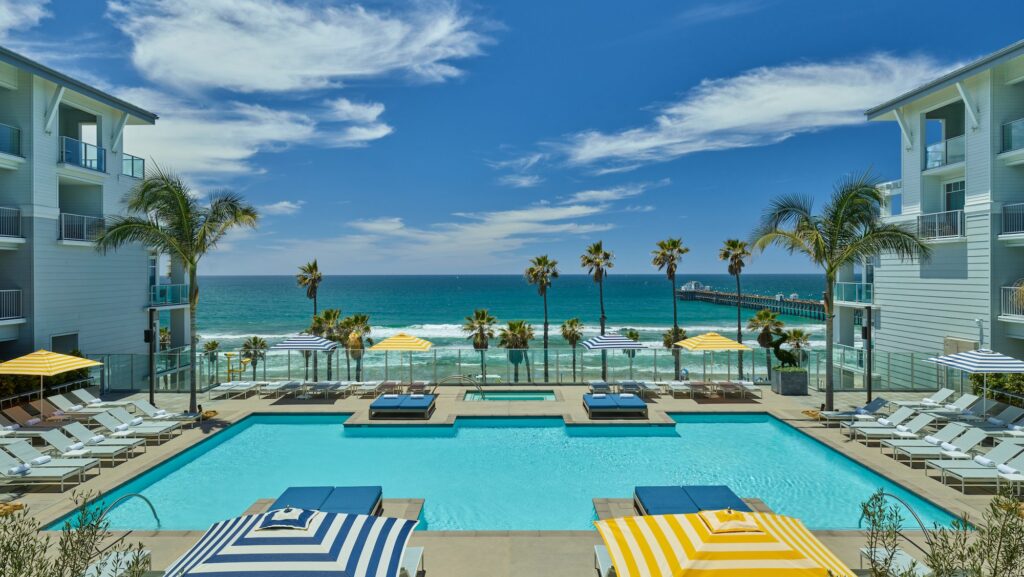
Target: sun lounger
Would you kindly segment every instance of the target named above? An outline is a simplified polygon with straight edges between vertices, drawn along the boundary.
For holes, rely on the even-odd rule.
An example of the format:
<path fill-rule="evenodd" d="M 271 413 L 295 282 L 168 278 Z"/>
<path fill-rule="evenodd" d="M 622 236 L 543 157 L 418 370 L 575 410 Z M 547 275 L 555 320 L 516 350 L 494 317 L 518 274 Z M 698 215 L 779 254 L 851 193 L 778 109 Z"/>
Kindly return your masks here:
<path fill-rule="evenodd" d="M 341 381 L 320 381 L 306 383 L 306 394 L 311 395 L 322 395 L 326 398 L 341 386 Z"/>
<path fill-rule="evenodd" d="M 926 474 L 933 470 L 939 472 L 940 478 L 944 481 L 947 472 L 955 468 L 959 469 L 970 468 L 993 468 L 1008 461 L 1024 451 L 1024 444 L 1014 440 L 1004 440 L 983 455 L 977 455 L 973 459 L 960 457 L 930 460 L 926 461 Z"/>
<path fill-rule="evenodd" d="M 897 450 L 902 447 L 938 446 L 943 442 L 949 442 L 964 432 L 969 426 L 959 423 L 949 423 L 940 430 L 932 435 L 918 436 L 920 438 L 900 438 L 883 440 L 880 444 L 880 450 L 884 453 L 886 449 Z"/>
<path fill-rule="evenodd" d="M 263 384 L 259 391 L 263 396 L 275 396 L 275 398 L 288 394 L 292 394 L 301 390 L 303 386 L 301 382 L 292 380 L 293 381 L 280 381 Z"/>
<path fill-rule="evenodd" d="M 22 428 L 34 428 L 39 429 L 58 427 L 57 421 L 63 420 L 59 418 L 55 419 L 48 419 L 42 415 L 29 413 L 23 405 L 9 407 L 3 410 L 4 414 Z"/>
<path fill-rule="evenodd" d="M 81 474 L 79 469 L 67 467 L 52 467 L 48 468 L 36 467 L 27 467 L 0 450 L 0 482 L 11 485 L 58 485 L 62 493 L 68 480 L 81 480 Z"/>
<path fill-rule="evenodd" d="M 939 458 L 957 458 L 962 456 L 969 459 L 969 452 L 973 450 L 989 436 L 981 429 L 971 428 L 951 441 L 943 442 L 939 445 L 917 446 L 906 446 L 896 449 L 893 455 L 898 461 L 905 457 L 912 468 L 916 462 Z"/>
<path fill-rule="evenodd" d="M 429 419 L 435 409 L 435 403 L 437 396 L 432 394 L 421 395 L 397 394 L 385 394 L 375 399 L 369 407 L 369 419 Z"/>
<path fill-rule="evenodd" d="M 984 421 L 976 422 L 972 422 L 972 425 L 994 433 L 998 435 L 1020 436 L 1024 436 L 1024 427 L 1015 423 L 1020 420 L 1024 423 L 1024 408 L 1013 406 L 1007 406 L 995 415 L 987 417 Z"/>
<path fill-rule="evenodd" d="M 86 472 L 99 466 L 99 459 L 84 457 L 53 457 L 40 452 L 25 440 L 19 440 L 11 444 L 4 445 L 3 449 L 16 459 L 32 467 L 53 468 L 78 468 L 84 481 Z"/>
<path fill-rule="evenodd" d="M 199 415 L 177 412 L 168 412 L 162 409 L 158 409 L 147 401 L 140 400 L 136 402 L 136 407 L 142 412 L 146 419 L 157 421 L 193 421 L 197 419 Z"/>
<path fill-rule="evenodd" d="M 130 414 L 122 408 L 112 408 L 107 412 L 122 423 L 128 424 L 130 428 L 138 428 L 149 429 L 169 433 L 176 431 L 181 432 L 181 427 L 182 423 L 179 421 L 172 421 L 152 419 L 145 417 L 136 417 Z"/>
<path fill-rule="evenodd" d="M 355 391 L 360 398 L 371 397 L 375 397 L 380 393 L 383 383 L 382 381 L 371 381 L 358 383 L 357 384 Z"/>
<path fill-rule="evenodd" d="M 116 463 L 118 459 L 127 461 L 132 452 L 132 447 L 128 445 L 112 445 L 92 444 L 87 446 L 85 442 L 72 440 L 58 430 L 51 430 L 42 432 L 41 437 L 46 443 L 64 456 L 75 456 L 81 454 L 97 458 L 102 462 L 107 460 L 111 463 Z"/>
<path fill-rule="evenodd" d="M 413 381 L 407 388 L 407 392 L 411 394 L 425 394 L 429 392 L 432 393 L 436 391 L 436 385 L 434 385 L 428 381 Z"/>
<path fill-rule="evenodd" d="M 634 487 L 634 507 L 640 515 L 680 514 L 693 513 L 705 510 L 731 509 L 739 511 L 750 512 L 750 507 L 727 486 L 719 485 L 710 486 L 658 486 Z"/>
<path fill-rule="evenodd" d="M 902 407 L 915 408 L 926 408 L 930 407 L 938 409 L 941 408 L 947 399 L 955 393 L 952 389 L 944 388 L 918 401 L 903 400 L 905 401 L 893 401 L 892 404 Z"/>
<path fill-rule="evenodd" d="M 907 436 L 914 438 L 921 431 L 935 420 L 934 415 L 923 413 L 915 417 L 905 425 L 898 425 L 894 427 L 873 427 L 855 428 L 853 438 L 856 440 L 863 440 L 866 444 L 872 441 L 880 441 L 884 439 L 897 438 Z"/>
<path fill-rule="evenodd" d="M 885 428 L 894 427 L 903 423 L 913 416 L 914 412 L 913 409 L 905 408 L 901 408 L 896 411 L 887 417 L 877 419 L 873 421 L 845 421 L 840 423 L 840 428 L 845 429 L 844 434 L 852 438 L 857 429 L 880 427 Z"/>
<path fill-rule="evenodd" d="M 69 391 L 69 395 L 78 399 L 83 402 L 86 406 L 101 407 L 121 407 L 128 408 L 134 406 L 134 402 L 127 400 L 117 401 L 103 400 L 91 394 L 86 388 Z"/>
<path fill-rule="evenodd" d="M 388 393 L 395 394 L 401 393 L 403 387 L 401 381 L 397 380 L 387 380 L 382 382 L 380 387 L 382 392 L 386 394 Z"/>
<path fill-rule="evenodd" d="M 51 429 L 57 426 L 53 424 L 45 424 L 41 423 L 35 426 L 24 426 L 21 424 L 10 420 L 2 414 L 0 414 L 0 437 L 19 438 L 26 438 L 37 437 L 41 431 Z"/>
<path fill-rule="evenodd" d="M 763 389 L 752 381 L 741 380 L 734 383 L 743 389 L 743 396 L 755 396 L 758 398 L 763 398 Z"/>
<path fill-rule="evenodd" d="M 995 486 L 999 484 L 999 474 L 1018 475 L 1024 471 L 1024 452 L 1004 463 L 993 467 L 971 468 L 953 468 L 946 470 L 943 479 L 944 484 L 949 479 L 959 482 L 960 491 L 965 493 L 967 485 L 976 486 Z"/>
<path fill-rule="evenodd" d="M 692 397 L 693 392 L 688 381 L 672 381 L 666 384 L 668 390 L 672 397 L 679 398 L 683 396 Z"/>
<path fill-rule="evenodd" d="M 108 412 L 100 414 L 94 416 L 94 420 L 98 423 L 113 436 L 128 437 L 135 437 L 148 440 L 153 439 L 160 441 L 171 437 L 173 429 L 169 429 L 164 427 L 157 428 L 142 426 L 132 426 L 117 419 Z"/>
<path fill-rule="evenodd" d="M 618 382 L 618 389 L 620 393 L 630 393 L 642 397 L 645 391 L 637 381 L 628 380 Z"/>
<path fill-rule="evenodd" d="M 877 413 L 883 409 L 889 402 L 881 397 L 877 397 L 865 405 L 852 410 L 842 411 L 822 411 L 818 413 L 818 420 L 822 422 L 826 426 L 843 422 L 870 421 L 874 421 L 877 417 Z"/>
<path fill-rule="evenodd" d="M 608 394 L 594 393 L 585 393 L 583 397 L 583 405 L 587 412 L 590 419 L 601 418 L 647 418 L 648 414 L 647 404 L 639 397 L 628 393 L 612 393 Z"/>
<path fill-rule="evenodd" d="M 714 393 L 714 385 L 710 383 L 698 382 L 691 382 L 690 385 L 691 391 L 693 395 L 701 394 L 706 398 L 710 398 Z"/>
<path fill-rule="evenodd" d="M 311 509 L 325 512 L 370 515 L 379 515 L 383 512 L 382 501 L 382 486 L 332 487 L 327 487 L 290 487 L 271 505 L 270 510 L 292 507 L 304 509 Z"/>
<path fill-rule="evenodd" d="M 106 410 L 99 407 L 89 407 L 82 404 L 78 404 L 74 403 L 67 398 L 60 394 L 56 394 L 51 396 L 47 397 L 47 401 L 66 415 L 88 417 L 89 415 Z"/>
<path fill-rule="evenodd" d="M 929 409 L 922 411 L 935 415 L 937 419 L 944 420 L 953 420 L 973 415 L 974 406 L 979 400 L 978 396 L 971 394 L 965 394 L 952 403 L 933 409 Z"/>
<path fill-rule="evenodd" d="M 141 447 L 144 453 L 146 449 L 146 444 L 144 439 L 136 438 L 131 438 L 128 431 L 124 431 L 125 434 L 100 434 L 89 429 L 80 423 L 74 422 L 66 424 L 63 428 L 63 431 L 70 435 L 76 440 L 83 443 L 89 447 L 101 446 L 116 447 L 126 447 L 131 450 Z"/>
<path fill-rule="evenodd" d="M 588 382 L 589 388 L 591 393 L 603 393 L 607 394 L 612 392 L 612 387 L 607 382 L 600 380 L 593 380 Z"/>

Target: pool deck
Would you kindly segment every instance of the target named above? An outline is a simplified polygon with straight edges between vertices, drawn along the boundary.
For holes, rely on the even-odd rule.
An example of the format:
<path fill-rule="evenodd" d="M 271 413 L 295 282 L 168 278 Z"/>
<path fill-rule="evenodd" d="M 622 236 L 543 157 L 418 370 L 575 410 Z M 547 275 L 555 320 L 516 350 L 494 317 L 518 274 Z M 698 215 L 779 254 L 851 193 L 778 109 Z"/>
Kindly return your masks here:
<path fill-rule="evenodd" d="M 218 416 L 162 444 L 149 446 L 146 452 L 116 467 L 106 468 L 81 485 L 76 491 L 106 492 L 253 413 L 352 413 L 346 424 L 372 425 L 381 424 L 452 424 L 457 416 L 498 417 L 542 416 L 559 417 L 572 424 L 611 424 L 632 423 L 675 425 L 669 413 L 703 413 L 752 412 L 771 414 L 867 467 L 952 512 L 978 519 L 991 498 L 986 494 L 964 494 L 880 453 L 879 449 L 848 440 L 835 428 L 825 428 L 800 412 L 820 406 L 823 397 L 817 393 L 804 397 L 782 397 L 765 390 L 763 399 L 696 399 L 662 397 L 649 400 L 649 419 L 590 421 L 582 404 L 583 386 L 514 386 L 523 390 L 556 390 L 556 401 L 463 401 L 465 387 L 442 387 L 434 414 L 429 421 L 415 420 L 387 421 L 367 419 L 370 399 L 264 399 L 256 397 L 212 400 L 203 395 L 199 396 L 204 409 L 218 411 Z M 488 575 L 526 575 L 593 576 L 593 546 L 601 541 L 596 531 L 432 531 L 415 533 L 410 544 L 426 547 L 425 560 L 428 575 L 451 577 L 476 577 L 484 567 Z M 126 538 L 130 542 L 141 541 L 153 552 L 153 569 L 165 568 L 199 539 L 204 531 L 134 531 Z M 39 490 L 6 497 L 28 505 L 35 517 L 47 524 L 71 511 L 71 491 Z M 853 569 L 859 566 L 858 549 L 864 545 L 863 535 L 855 531 L 815 531 L 816 535 Z M 385 500 L 388 513 L 405 517 L 422 506 L 422 500 Z M 157 405 L 169 410 L 181 410 L 187 402 L 187 394 L 158 394 Z M 863 403 L 863 393 L 837 393 L 835 406 L 842 408 Z M 612 512 L 626 509 L 621 499 L 607 499 L 608 495 L 592 495 Z M 889 400 L 918 399 L 925 395 L 882 393 Z M 827 473 L 823 472 L 822 483 L 830 482 Z M 742 495 L 755 500 L 759 495 Z M 508 384 L 494 388 L 510 389 Z"/>

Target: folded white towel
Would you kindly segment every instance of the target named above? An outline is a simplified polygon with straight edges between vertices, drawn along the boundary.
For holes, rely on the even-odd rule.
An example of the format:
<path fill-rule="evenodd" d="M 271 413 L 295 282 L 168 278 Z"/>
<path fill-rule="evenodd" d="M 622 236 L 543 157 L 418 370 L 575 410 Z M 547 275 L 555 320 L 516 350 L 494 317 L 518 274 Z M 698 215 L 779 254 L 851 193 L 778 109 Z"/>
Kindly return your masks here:
<path fill-rule="evenodd" d="M 9 475 L 20 475 L 26 473 L 30 470 L 30 466 L 25 464 L 19 464 L 8 468 L 7 473 Z"/>
<path fill-rule="evenodd" d="M 25 422 L 29 426 L 33 426 L 43 421 L 39 418 L 32 418 Z"/>
<path fill-rule="evenodd" d="M 959 407 L 955 405 L 951 404 L 945 404 L 944 408 L 950 411 L 955 411 L 953 412 L 959 411 Z"/>
<path fill-rule="evenodd" d="M 910 432 L 910 428 L 904 425 L 897 425 L 896 428 L 897 431 L 907 433 L 905 432 Z"/>
<path fill-rule="evenodd" d="M 1010 475 L 1019 473 L 1020 471 L 1016 469 L 1005 464 L 998 464 L 996 467 L 997 471 L 1004 474 Z"/>
<path fill-rule="evenodd" d="M 988 417 L 987 422 L 993 425 L 998 426 L 1002 426 L 1006 424 L 1003 420 L 993 417 Z"/>
<path fill-rule="evenodd" d="M 79 411 L 85 408 L 81 405 L 76 404 L 69 407 L 69 411 Z"/>
<path fill-rule="evenodd" d="M 974 414 L 974 413 L 973 409 L 965 409 L 961 411 L 961 414 L 965 416 L 970 416 Z"/>
<path fill-rule="evenodd" d="M 15 423 L 13 424 L 7 425 L 3 427 L 3 429 L 8 431 L 12 431 L 16 430 L 20 428 L 20 424 Z"/>
<path fill-rule="evenodd" d="M 102 403 L 103 402 L 99 399 L 92 399 L 86 402 L 90 405 L 93 405 Z"/>
<path fill-rule="evenodd" d="M 618 396 L 620 396 L 620 398 L 630 398 L 636 396 L 632 393 L 622 393 Z"/>
<path fill-rule="evenodd" d="M 388 393 L 390 394 L 385 394 L 381 396 L 384 398 L 391 399 L 398 398 L 399 395 L 398 394 Z"/>
<path fill-rule="evenodd" d="M 924 398 L 926 399 L 922 399 L 922 404 L 927 405 L 937 405 L 939 404 L 935 401 L 929 398 Z"/>
<path fill-rule="evenodd" d="M 50 462 L 52 460 L 50 456 L 46 455 L 42 455 L 33 459 L 29 462 L 32 466 L 36 466 L 43 465 Z"/>
<path fill-rule="evenodd" d="M 876 421 L 880 424 L 886 426 L 891 426 L 892 422 L 889 420 L 885 418 L 880 418 Z"/>
<path fill-rule="evenodd" d="M 983 466 L 988 467 L 993 467 L 996 463 L 992 460 L 983 456 L 978 455 L 973 458 L 973 461 Z"/>
<path fill-rule="evenodd" d="M 413 393 L 415 394 L 410 394 L 410 398 L 415 399 L 420 399 L 424 398 L 424 394 L 418 393 Z"/>
<path fill-rule="evenodd" d="M 86 444 L 90 445 L 94 445 L 99 444 L 105 441 L 106 437 L 101 434 L 90 437 L 86 443 Z"/>
<path fill-rule="evenodd" d="M 1016 425 L 1008 425 L 1008 429 L 1010 430 L 1017 431 L 1024 431 L 1024 426 Z"/>
<path fill-rule="evenodd" d="M 861 408 L 858 408 L 853 412 L 857 415 L 862 415 L 867 414 L 867 411 L 865 409 Z"/>
<path fill-rule="evenodd" d="M 142 424 L 143 422 L 143 418 L 141 417 L 135 417 L 129 421 L 129 425 L 132 426 L 138 426 Z"/>
<path fill-rule="evenodd" d="M 76 442 L 69 446 L 67 450 L 71 451 L 75 451 L 80 450 L 84 448 L 85 444 L 81 442 Z"/>
<path fill-rule="evenodd" d="M 954 452 L 958 452 L 961 450 L 957 446 L 947 442 L 944 442 L 940 444 L 941 448 L 947 451 Z"/>
<path fill-rule="evenodd" d="M 930 435 L 929 435 L 924 438 L 924 440 L 928 443 L 934 445 L 938 445 L 942 443 L 943 442 L 942 440 Z"/>
<path fill-rule="evenodd" d="M 163 409 L 157 409 L 154 413 L 155 416 L 159 417 L 167 415 L 167 411 Z"/>
<path fill-rule="evenodd" d="M 607 394 L 603 393 L 593 393 L 592 396 L 594 398 L 605 398 Z"/>
<path fill-rule="evenodd" d="M 129 426 L 128 424 L 123 424 L 123 423 L 114 427 L 114 431 L 119 432 L 123 432 L 128 430 Z"/>

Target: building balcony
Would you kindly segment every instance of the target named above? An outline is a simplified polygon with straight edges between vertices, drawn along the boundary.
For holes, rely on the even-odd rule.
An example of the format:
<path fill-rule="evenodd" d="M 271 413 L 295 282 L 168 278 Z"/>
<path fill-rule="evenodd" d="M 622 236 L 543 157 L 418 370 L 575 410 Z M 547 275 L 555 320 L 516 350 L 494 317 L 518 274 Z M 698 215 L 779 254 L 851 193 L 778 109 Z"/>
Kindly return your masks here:
<path fill-rule="evenodd" d="M 151 286 L 150 307 L 171 307 L 189 305 L 189 284 L 163 284 Z"/>
<path fill-rule="evenodd" d="M 14 290 L 6 289 L 0 291 L 0 321 L 15 321 L 23 319 L 22 298 L 22 290 Z"/>
<path fill-rule="evenodd" d="M 0 207 L 0 250 L 10 250 L 16 248 L 25 242 L 21 232 L 21 213 L 19 209 L 8 207 Z"/>
<path fill-rule="evenodd" d="M 1024 203 L 1016 203 L 1003 205 L 1002 210 L 1002 225 L 999 236 L 1000 240 L 1004 241 L 1010 246 L 1024 246 Z"/>
<path fill-rule="evenodd" d="M 1017 165 L 1024 164 L 1024 119 L 1019 119 L 1014 121 L 1006 123 L 1002 125 L 1002 144 L 999 156 L 1007 165 Z"/>
<path fill-rule="evenodd" d="M 962 135 L 927 146 L 926 151 L 925 166 L 924 170 L 927 171 L 961 163 L 965 160 L 965 136 Z"/>
<path fill-rule="evenodd" d="M 59 221 L 59 240 L 69 244 L 88 243 L 92 244 L 105 229 L 105 220 L 100 217 L 89 216 L 65 213 L 61 213 Z"/>
<path fill-rule="evenodd" d="M 16 170 L 25 160 L 22 154 L 21 139 L 21 129 L 4 124 L 0 124 L 0 169 Z"/>
<path fill-rule="evenodd" d="M 935 213 L 923 214 L 917 217 L 918 234 L 922 239 L 934 241 L 952 241 L 965 239 L 965 225 L 964 212 L 960 210 L 955 210 Z"/>
<path fill-rule="evenodd" d="M 78 167 L 102 173 L 106 173 L 106 150 L 96 146 L 63 135 L 60 139 L 60 153 L 59 162 L 66 165 Z"/>
<path fill-rule="evenodd" d="M 1024 323 L 1024 287 L 1002 287 L 1001 292 L 1001 305 L 1000 320 L 1020 323 Z"/>
<path fill-rule="evenodd" d="M 145 171 L 145 160 L 142 158 L 125 153 L 122 156 L 122 167 L 121 174 L 124 175 L 140 179 L 144 177 Z"/>
<path fill-rule="evenodd" d="M 834 286 L 833 295 L 834 301 L 838 304 L 861 305 L 873 304 L 873 283 L 837 282 Z"/>

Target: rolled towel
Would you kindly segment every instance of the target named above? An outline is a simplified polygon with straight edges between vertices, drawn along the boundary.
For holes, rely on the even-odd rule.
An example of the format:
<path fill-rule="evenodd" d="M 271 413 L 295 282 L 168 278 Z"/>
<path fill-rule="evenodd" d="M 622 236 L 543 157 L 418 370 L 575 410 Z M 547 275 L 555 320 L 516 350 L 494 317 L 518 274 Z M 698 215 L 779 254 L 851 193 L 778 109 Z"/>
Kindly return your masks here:
<path fill-rule="evenodd" d="M 384 398 L 389 399 L 393 399 L 398 398 L 399 395 L 398 394 L 388 393 L 390 394 L 385 394 L 381 396 Z"/>
<path fill-rule="evenodd" d="M 885 418 L 880 418 L 876 421 L 880 424 L 884 426 L 891 426 L 892 422 L 889 420 Z"/>
<path fill-rule="evenodd" d="M 605 398 L 607 395 L 604 393 L 593 393 L 592 396 L 592 398 Z"/>
<path fill-rule="evenodd" d="M 988 417 L 987 422 L 995 426 L 1002 426 L 1006 424 L 1003 420 L 993 417 Z"/>
<path fill-rule="evenodd" d="M 928 443 L 934 445 L 939 445 L 943 442 L 942 440 L 930 435 L 929 435 L 924 438 L 924 440 Z"/>
<path fill-rule="evenodd" d="M 7 469 L 7 475 L 20 475 L 28 472 L 32 468 L 26 464 L 18 464 Z"/>
<path fill-rule="evenodd" d="M 129 426 L 128 424 L 123 424 L 123 423 L 114 427 L 114 431 L 117 432 L 123 432 L 128 430 Z"/>
<path fill-rule="evenodd" d="M 418 393 L 413 393 L 415 394 L 410 394 L 410 398 L 415 399 L 420 399 L 424 398 L 424 394 Z"/>
<path fill-rule="evenodd" d="M 947 442 L 944 442 L 940 445 L 943 450 L 951 452 L 958 452 L 961 450 L 957 446 Z"/>
<path fill-rule="evenodd" d="M 1020 471 L 1016 469 L 1005 464 L 997 464 L 996 467 L 997 471 L 1003 474 L 1009 475 L 1018 474 Z"/>
<path fill-rule="evenodd" d="M 70 451 L 76 451 L 80 450 L 84 448 L 85 444 L 81 442 L 76 442 L 67 447 L 69 452 Z"/>
<path fill-rule="evenodd" d="M 857 415 L 862 415 L 867 414 L 867 411 L 865 409 L 861 408 L 858 408 L 853 412 Z"/>
<path fill-rule="evenodd" d="M 30 461 L 31 466 L 36 466 L 43 465 L 50 462 L 52 460 L 50 456 L 46 455 L 42 455 L 35 458 Z"/>
<path fill-rule="evenodd" d="M 618 396 L 621 398 L 631 398 L 635 396 L 633 393 L 622 393 Z"/>
<path fill-rule="evenodd" d="M 14 424 L 7 425 L 3 427 L 4 430 L 9 431 L 14 431 L 20 428 L 21 425 L 16 423 L 12 423 Z"/>
<path fill-rule="evenodd" d="M 43 421 L 39 418 L 32 418 L 25 422 L 29 426 L 33 426 Z"/>
<path fill-rule="evenodd" d="M 950 411 L 956 412 L 960 411 L 959 407 L 953 404 L 948 404 L 944 405 L 944 408 Z"/>
<path fill-rule="evenodd" d="M 72 412 L 82 410 L 84 407 L 81 405 L 75 404 L 77 405 L 72 405 L 68 410 Z"/>
<path fill-rule="evenodd" d="M 1010 430 L 1017 431 L 1024 431 L 1024 426 L 1018 425 L 1008 425 L 1008 429 Z"/>
<path fill-rule="evenodd" d="M 924 398 L 926 399 L 922 399 L 922 404 L 926 405 L 930 405 L 937 406 L 939 403 L 929 398 Z"/>
<path fill-rule="evenodd" d="M 973 461 L 983 466 L 988 467 L 995 467 L 995 462 L 990 459 L 980 455 L 973 457 Z"/>
<path fill-rule="evenodd" d="M 106 437 L 101 434 L 93 436 L 87 440 L 86 444 L 90 445 L 94 445 L 99 444 L 105 441 Z"/>
<path fill-rule="evenodd" d="M 154 412 L 154 416 L 159 417 L 165 416 L 167 415 L 167 411 L 163 409 L 158 409 Z"/>
<path fill-rule="evenodd" d="M 910 430 L 908 426 L 903 425 L 897 425 L 896 428 L 897 431 L 906 433 L 911 431 Z"/>
<path fill-rule="evenodd" d="M 972 409 L 965 409 L 961 411 L 961 414 L 966 416 L 970 416 L 974 414 L 974 410 Z"/>
<path fill-rule="evenodd" d="M 92 399 L 87 401 L 87 404 L 92 405 L 99 404 L 103 402 L 99 399 Z"/>
<path fill-rule="evenodd" d="M 135 417 L 129 421 L 129 425 L 132 426 L 138 426 L 142 424 L 143 422 L 143 418 L 141 417 Z"/>

